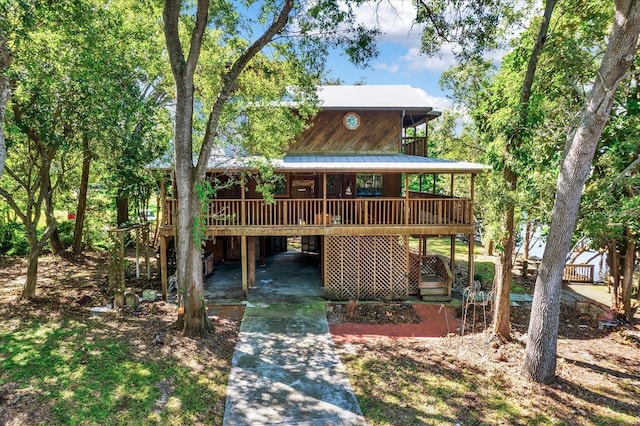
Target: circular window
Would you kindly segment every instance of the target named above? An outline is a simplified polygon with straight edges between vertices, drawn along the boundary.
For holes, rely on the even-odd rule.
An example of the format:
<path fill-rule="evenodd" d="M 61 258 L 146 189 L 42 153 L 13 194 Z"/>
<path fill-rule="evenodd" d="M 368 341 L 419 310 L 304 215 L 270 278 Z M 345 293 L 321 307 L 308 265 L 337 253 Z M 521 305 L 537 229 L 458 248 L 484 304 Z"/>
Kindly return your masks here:
<path fill-rule="evenodd" d="M 357 114 L 353 112 L 349 112 L 344 116 L 343 121 L 344 126 L 349 130 L 354 130 L 358 128 L 360 124 L 360 118 Z"/>

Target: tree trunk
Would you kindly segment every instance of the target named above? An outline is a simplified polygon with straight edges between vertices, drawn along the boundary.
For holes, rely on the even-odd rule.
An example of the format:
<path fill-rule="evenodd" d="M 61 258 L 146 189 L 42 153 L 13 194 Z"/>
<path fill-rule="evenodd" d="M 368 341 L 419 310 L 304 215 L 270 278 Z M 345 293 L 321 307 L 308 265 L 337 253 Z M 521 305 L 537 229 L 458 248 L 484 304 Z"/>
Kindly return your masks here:
<path fill-rule="evenodd" d="M 615 311 L 619 310 L 619 284 L 620 280 L 619 269 L 619 258 L 617 248 L 617 242 L 614 240 L 609 246 L 609 252 L 607 257 L 607 261 L 609 265 L 609 290 L 611 293 L 611 306 Z M 611 292 L 611 288 L 614 290 Z"/>
<path fill-rule="evenodd" d="M 83 134 L 83 157 L 82 170 L 76 214 L 76 219 L 73 238 L 72 249 L 75 254 L 81 253 L 82 249 L 82 244 L 84 223 L 86 208 L 88 189 L 89 176 L 90 172 L 91 154 L 89 144 L 89 140 L 87 136 Z"/>
<path fill-rule="evenodd" d="M 43 197 L 44 211 L 48 228 L 51 229 L 50 233 L 49 242 L 52 254 L 57 255 L 65 249 L 60 239 L 54 212 L 54 204 L 53 197 L 54 189 L 52 185 L 50 172 L 51 168 L 51 162 L 55 152 L 54 150 L 51 150 L 42 156 L 46 158 L 47 165 L 42 167 L 41 173 Z"/>
<path fill-rule="evenodd" d="M 55 255 L 59 255 L 65 248 L 60 238 L 59 232 L 57 228 L 52 232 L 49 242 L 52 254 Z"/>
<path fill-rule="evenodd" d="M 531 221 L 527 219 L 525 226 L 525 235 L 523 249 L 523 257 L 522 272 L 522 276 L 526 279 L 528 276 L 528 265 L 529 251 L 531 240 Z"/>
<path fill-rule="evenodd" d="M 193 191 L 188 189 L 192 181 L 188 177 L 180 176 L 184 172 L 183 168 L 176 165 L 176 182 L 178 186 L 178 190 L 181 195 L 178 205 L 177 219 L 176 262 L 176 274 L 183 297 L 184 313 L 184 327 L 183 331 L 186 336 L 197 336 L 205 334 L 209 329 L 209 324 L 207 323 L 206 310 L 203 305 L 204 301 L 204 288 L 200 241 L 196 241 L 198 230 L 193 230 L 199 211 L 199 200 Z"/>
<path fill-rule="evenodd" d="M 488 256 L 493 256 L 494 246 L 494 240 L 490 240 L 486 246 L 485 255 Z"/>
<path fill-rule="evenodd" d="M 493 321 L 493 334 L 506 341 L 511 340 L 510 325 L 510 293 L 512 274 L 514 243 L 514 226 L 515 206 L 510 202 L 505 215 L 506 222 L 505 227 L 506 237 L 502 240 L 503 249 L 496 264 L 496 271 L 495 276 L 497 281 L 494 286 L 496 300 Z M 512 190 L 515 189 L 516 182 L 512 181 Z"/>
<path fill-rule="evenodd" d="M 631 296 L 635 259 L 635 252 L 636 246 L 635 241 L 635 237 L 629 227 L 625 227 L 625 235 L 627 240 L 626 247 L 626 251 L 624 259 L 623 282 L 621 294 L 622 298 L 621 299 L 624 315 L 627 321 L 632 324 L 633 322 L 633 316 L 634 312 L 631 307 Z"/>
<path fill-rule="evenodd" d="M 13 55 L 7 44 L 7 40 L 1 30 L 0 33 L 0 177 L 2 177 L 6 156 L 6 148 L 3 125 L 4 121 L 6 105 L 11 95 L 9 79 L 8 78 L 6 72 L 13 60 Z"/>
<path fill-rule="evenodd" d="M 518 177 L 517 172 L 509 162 L 513 152 L 524 142 L 524 135 L 520 128 L 525 127 L 528 119 L 528 108 L 539 57 L 545 44 L 551 16 L 558 0 L 546 0 L 543 18 L 540 26 L 536 41 L 528 61 L 519 99 L 519 115 L 517 119 L 518 129 L 508 136 L 503 157 L 507 160 L 503 170 L 503 179 L 509 190 L 516 191 Z M 504 215 L 505 235 L 502 242 L 504 252 L 500 257 L 496 272 L 496 304 L 494 312 L 493 333 L 506 340 L 510 340 L 510 302 L 509 298 L 512 270 L 512 259 L 514 247 L 515 217 L 515 201 L 511 195 L 507 195 L 510 197 L 507 201 Z"/>
<path fill-rule="evenodd" d="M 117 219 L 117 225 L 119 226 L 129 221 L 128 200 L 128 196 L 120 194 L 116 197 Z"/>
<path fill-rule="evenodd" d="M 22 292 L 21 299 L 26 300 L 30 300 L 35 299 L 38 273 L 38 262 L 40 253 L 40 249 L 35 232 L 35 224 L 32 231 L 28 232 L 29 248 L 26 279 Z"/>
<path fill-rule="evenodd" d="M 586 101 L 580 116 L 580 120 L 574 132 L 570 134 L 559 174 L 548 240 L 536 282 L 524 361 L 524 375 L 535 382 L 549 383 L 555 379 L 557 341 L 564 260 L 569 249 L 577 218 L 582 192 L 591 167 L 591 162 L 604 126 L 609 116 L 618 84 L 633 61 L 640 28 L 640 2 L 633 0 L 617 0 L 615 4 L 615 10 L 612 32 L 591 92 Z"/>

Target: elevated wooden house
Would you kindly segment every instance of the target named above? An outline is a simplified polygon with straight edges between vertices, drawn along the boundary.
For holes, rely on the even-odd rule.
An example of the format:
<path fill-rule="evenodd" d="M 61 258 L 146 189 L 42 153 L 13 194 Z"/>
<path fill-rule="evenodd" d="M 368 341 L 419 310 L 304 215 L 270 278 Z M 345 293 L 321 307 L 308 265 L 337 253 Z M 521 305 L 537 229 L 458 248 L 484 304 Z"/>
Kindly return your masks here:
<path fill-rule="evenodd" d="M 274 163 L 275 170 L 284 176 L 273 203 L 266 203 L 250 178 L 219 191 L 209 202 L 204 219 L 206 226 L 203 259 L 204 273 L 210 272 L 212 263 L 225 260 L 240 260 L 242 265 L 242 284 L 245 295 L 255 281 L 256 260 L 265 257 L 267 250 L 283 246 L 286 237 L 301 236 L 304 250 L 318 253 L 326 298 L 340 300 L 363 299 L 401 300 L 417 294 L 432 300 L 450 300 L 455 260 L 455 237 L 466 234 L 469 247 L 469 281 L 473 280 L 473 252 L 474 232 L 473 209 L 474 176 L 486 168 L 479 164 L 428 158 L 426 124 L 441 114 L 431 107 L 423 92 L 409 86 L 324 86 L 319 88 L 320 111 L 282 159 Z M 166 294 L 167 269 L 174 232 L 174 214 L 178 201 L 164 189 L 160 231 L 162 276 L 163 288 Z M 230 173 L 255 172 L 236 158 L 222 163 L 218 156 L 210 161 L 209 176 L 225 182 Z M 450 254 L 448 258 L 428 254 L 428 238 L 447 235 L 450 239 Z M 410 237 L 418 243 L 410 249 Z"/>

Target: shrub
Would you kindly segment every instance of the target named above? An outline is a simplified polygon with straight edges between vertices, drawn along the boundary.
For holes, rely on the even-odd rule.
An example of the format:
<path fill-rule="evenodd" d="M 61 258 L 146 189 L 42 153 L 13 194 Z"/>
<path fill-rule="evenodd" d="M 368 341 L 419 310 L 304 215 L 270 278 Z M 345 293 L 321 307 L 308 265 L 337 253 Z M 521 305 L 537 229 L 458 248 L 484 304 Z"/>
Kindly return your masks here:
<path fill-rule="evenodd" d="M 28 254 L 29 247 L 24 226 L 18 222 L 9 222 L 4 224 L 0 224 L 0 254 L 23 256 Z"/>

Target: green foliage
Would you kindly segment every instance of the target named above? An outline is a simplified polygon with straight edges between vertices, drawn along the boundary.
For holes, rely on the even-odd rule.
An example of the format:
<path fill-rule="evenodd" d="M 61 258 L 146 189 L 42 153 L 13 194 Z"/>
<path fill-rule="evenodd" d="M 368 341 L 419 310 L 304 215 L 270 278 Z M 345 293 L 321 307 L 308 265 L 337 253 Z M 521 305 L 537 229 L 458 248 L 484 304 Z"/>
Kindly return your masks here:
<path fill-rule="evenodd" d="M 421 51 L 430 56 L 439 55 L 444 47 L 451 48 L 458 63 L 465 63 L 480 60 L 486 52 L 502 47 L 508 35 L 512 25 L 516 25 L 527 16 L 528 7 L 512 2 L 501 0 L 421 0 L 413 2 L 417 8 L 416 22 L 423 25 L 421 37 Z"/>
<path fill-rule="evenodd" d="M 70 220 L 59 222 L 57 227 L 61 243 L 65 248 L 70 247 L 73 241 L 73 235 L 75 223 L 76 222 Z"/>
<path fill-rule="evenodd" d="M 442 147 L 454 146 L 463 156 L 458 157 L 490 164 L 494 170 L 478 177 L 476 217 L 483 221 L 487 237 L 500 241 L 506 224 L 502 222 L 506 208 L 516 205 L 516 226 L 525 218 L 544 224 L 548 222 L 553 201 L 558 169 L 566 139 L 566 129 L 571 126 L 593 80 L 597 63 L 593 57 L 603 46 L 604 35 L 610 25 L 611 11 L 610 5 L 599 2 L 571 1 L 557 4 L 544 50 L 540 56 L 530 99 L 526 105 L 520 105 L 520 95 L 526 66 L 540 23 L 540 17 L 534 18 L 520 35 L 512 39 L 510 52 L 503 57 L 500 69 L 496 71 L 485 61 L 474 59 L 454 67 L 442 75 L 441 85 L 453 91 L 456 102 L 468 111 L 473 121 L 467 122 L 461 134 L 448 130 L 448 136 L 438 141 Z M 502 173 L 506 166 L 517 175 L 517 190 L 513 191 L 504 184 Z M 465 146 L 474 146 L 474 150 L 464 149 Z M 512 143 L 515 136 L 520 141 L 516 144 Z"/>
<path fill-rule="evenodd" d="M 0 224 L 0 254 L 12 256 L 14 255 L 23 256 L 27 254 L 29 249 L 29 245 L 25 234 L 24 227 L 22 224 L 15 222 L 8 222 L 6 223 Z"/>

